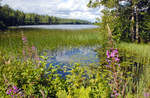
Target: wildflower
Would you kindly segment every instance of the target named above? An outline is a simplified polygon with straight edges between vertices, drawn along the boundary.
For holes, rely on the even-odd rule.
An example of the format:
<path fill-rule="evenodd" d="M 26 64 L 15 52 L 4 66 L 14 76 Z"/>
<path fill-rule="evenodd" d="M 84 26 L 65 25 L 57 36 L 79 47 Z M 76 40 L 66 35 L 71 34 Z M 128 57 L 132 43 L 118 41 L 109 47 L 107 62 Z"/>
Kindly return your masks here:
<path fill-rule="evenodd" d="M 105 65 L 106 67 L 110 67 L 110 65 Z"/>
<path fill-rule="evenodd" d="M 116 93 L 118 91 L 114 90 L 113 92 Z"/>
<path fill-rule="evenodd" d="M 10 95 L 13 90 L 12 89 L 8 89 L 10 90 L 7 90 L 6 94 Z"/>
<path fill-rule="evenodd" d="M 13 96 L 14 94 L 18 93 L 19 89 L 18 90 L 17 86 L 13 86 L 13 87 L 6 91 L 6 94 Z"/>
<path fill-rule="evenodd" d="M 24 41 L 28 40 L 26 38 L 26 37 L 23 36 L 22 39 Z"/>
<path fill-rule="evenodd" d="M 32 51 L 35 51 L 36 50 L 35 46 L 32 46 Z"/>
<path fill-rule="evenodd" d="M 115 53 L 113 52 L 112 51 L 110 57 L 113 57 L 111 58 L 115 57 Z"/>
<path fill-rule="evenodd" d="M 107 57 L 107 58 L 111 58 L 110 57 L 108 49 L 106 53 Z"/>
<path fill-rule="evenodd" d="M 113 93 L 112 95 L 111 93 L 111 97 L 114 97 Z"/>
<path fill-rule="evenodd" d="M 149 98 L 150 97 L 150 93 L 145 92 L 144 95 L 146 98 Z"/>
<path fill-rule="evenodd" d="M 120 60 L 117 56 L 115 59 L 116 62 L 119 62 Z"/>
<path fill-rule="evenodd" d="M 25 50 L 23 48 L 22 53 L 24 56 L 25 54 Z"/>
<path fill-rule="evenodd" d="M 18 92 L 18 88 L 15 86 L 13 86 L 13 92 L 14 94 Z"/>
<path fill-rule="evenodd" d="M 27 38 L 25 37 L 23 33 L 22 34 L 22 39 L 23 43 L 26 43 L 27 42 Z"/>
<path fill-rule="evenodd" d="M 116 97 L 119 96 L 119 93 L 116 93 L 115 95 Z"/>
<path fill-rule="evenodd" d="M 112 51 L 116 54 L 118 54 L 118 50 L 116 49 Z"/>

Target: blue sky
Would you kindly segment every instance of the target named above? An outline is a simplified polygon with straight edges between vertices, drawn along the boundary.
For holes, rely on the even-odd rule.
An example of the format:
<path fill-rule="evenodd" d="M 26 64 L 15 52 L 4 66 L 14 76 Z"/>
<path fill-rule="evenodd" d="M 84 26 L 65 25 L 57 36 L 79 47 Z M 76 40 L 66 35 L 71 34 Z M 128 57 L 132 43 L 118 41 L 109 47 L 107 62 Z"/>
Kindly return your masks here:
<path fill-rule="evenodd" d="M 14 9 L 16 9 L 26 12 L 31 13 L 46 14 L 51 16 L 55 16 L 64 18 L 79 19 L 87 20 L 91 21 L 95 21 L 96 19 L 97 18 L 101 16 L 100 12 L 101 8 L 89 8 L 86 6 L 89 0 L 2 0 L 2 4 L 7 4 Z"/>

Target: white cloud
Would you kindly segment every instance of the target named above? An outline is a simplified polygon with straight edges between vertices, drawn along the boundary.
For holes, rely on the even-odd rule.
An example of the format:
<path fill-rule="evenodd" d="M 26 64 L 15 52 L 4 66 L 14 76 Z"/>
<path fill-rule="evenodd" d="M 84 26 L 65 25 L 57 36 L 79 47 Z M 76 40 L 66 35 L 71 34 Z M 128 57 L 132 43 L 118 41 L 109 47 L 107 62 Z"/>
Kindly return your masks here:
<path fill-rule="evenodd" d="M 13 9 L 17 9 L 21 10 L 25 12 L 35 13 L 42 14 L 48 14 L 48 15 L 60 17 L 65 18 L 69 18 L 82 19 L 91 21 L 95 21 L 95 20 L 98 16 L 100 19 L 100 9 L 98 8 L 89 8 L 86 6 L 89 0 L 3 0 L 2 3 L 3 4 L 7 4 L 13 8 Z"/>

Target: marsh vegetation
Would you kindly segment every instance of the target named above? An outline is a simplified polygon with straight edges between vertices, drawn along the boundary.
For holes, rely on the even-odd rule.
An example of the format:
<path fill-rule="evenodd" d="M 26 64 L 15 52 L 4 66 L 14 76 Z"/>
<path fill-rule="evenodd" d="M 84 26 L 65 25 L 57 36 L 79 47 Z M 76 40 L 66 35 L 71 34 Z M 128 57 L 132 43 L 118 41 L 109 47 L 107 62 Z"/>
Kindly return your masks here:
<path fill-rule="evenodd" d="M 20 11 L 16 11 L 6 6 L 1 6 L 0 29 L 1 29 L 0 34 L 0 97 L 32 97 L 55 98 L 150 98 L 150 73 L 149 69 L 150 61 L 150 47 L 149 43 L 150 39 L 150 27 L 149 22 L 150 14 L 150 4 L 149 0 L 120 1 L 106 0 L 90 0 L 88 6 L 89 7 L 93 7 L 106 6 L 102 11 L 103 15 L 101 21 L 98 22 L 99 28 L 95 28 L 95 26 L 89 27 L 89 25 L 79 25 L 71 25 L 70 29 L 66 29 L 66 25 L 58 29 L 60 25 L 54 29 L 54 27 L 49 28 L 48 24 L 69 23 L 90 23 L 86 21 L 67 19 L 62 19 L 55 17 L 34 14 L 24 13 Z M 28 25 L 26 26 L 14 27 L 17 25 Z M 10 10 L 10 14 L 6 12 Z M 46 24 L 45 28 L 42 27 Z M 4 17 L 5 14 L 8 17 Z M 42 26 L 38 24 L 44 24 Z"/>

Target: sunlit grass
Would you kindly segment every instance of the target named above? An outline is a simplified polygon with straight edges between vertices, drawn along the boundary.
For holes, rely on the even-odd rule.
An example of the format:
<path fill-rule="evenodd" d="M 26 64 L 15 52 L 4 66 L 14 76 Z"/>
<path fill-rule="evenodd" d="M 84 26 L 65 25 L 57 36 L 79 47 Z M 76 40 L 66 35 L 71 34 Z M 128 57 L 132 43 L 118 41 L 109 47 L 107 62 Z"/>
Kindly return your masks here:
<path fill-rule="evenodd" d="M 150 88 L 149 90 L 150 84 L 150 45 L 148 44 L 144 44 L 128 43 L 123 42 L 119 44 L 119 48 L 124 50 L 125 51 L 126 51 L 131 54 L 128 55 L 134 55 L 138 61 L 139 63 L 140 61 L 143 65 L 144 66 L 143 69 L 142 73 L 140 73 L 139 81 L 138 83 L 137 90 L 137 94 L 135 94 L 135 97 L 138 97 L 143 98 L 144 93 L 150 92 Z"/>
<path fill-rule="evenodd" d="M 21 52 L 22 50 L 22 46 L 21 33 L 25 33 L 24 34 L 27 38 L 28 42 L 30 46 L 34 45 L 38 50 L 49 49 L 54 49 L 64 47 L 75 47 L 86 46 L 90 46 L 100 44 L 100 39 L 102 39 L 102 38 L 98 30 L 99 29 L 77 30 L 55 30 L 37 29 L 13 29 L 3 32 L 1 32 L 0 37 L 0 49 L 9 52 L 11 51 L 16 52 Z"/>
<path fill-rule="evenodd" d="M 143 44 L 129 43 L 121 43 L 120 42 L 119 47 L 126 50 L 127 51 L 131 51 L 129 52 L 135 53 L 140 57 L 145 57 L 150 58 L 150 45 L 148 44 Z"/>

